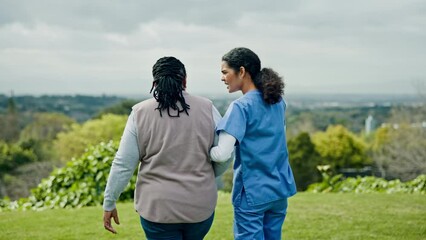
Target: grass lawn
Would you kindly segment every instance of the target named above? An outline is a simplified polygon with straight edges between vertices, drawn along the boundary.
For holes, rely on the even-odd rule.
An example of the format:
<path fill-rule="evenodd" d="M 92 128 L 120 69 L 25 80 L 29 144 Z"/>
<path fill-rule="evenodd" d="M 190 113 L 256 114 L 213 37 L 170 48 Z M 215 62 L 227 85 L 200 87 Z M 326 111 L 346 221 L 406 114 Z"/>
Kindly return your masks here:
<path fill-rule="evenodd" d="M 330 194 L 299 193 L 289 200 L 289 207 L 287 217 L 283 229 L 283 239 L 372 239 L 378 239 L 382 240 L 389 239 L 426 239 L 426 196 L 402 194 Z M 102 207 L 90 207 L 72 210 L 50 210 L 39 212 L 28 211 L 24 212 L 10 212 L 0 213 L 0 239 L 137 239 L 146 239 L 140 226 L 138 216 L 133 209 L 133 203 L 120 203 L 118 207 L 121 224 L 115 227 L 119 234 L 113 235 L 103 229 L 102 216 Z M 214 222 L 212 228 L 205 239 L 232 239 L 232 208 L 229 194 L 220 194 Z"/>

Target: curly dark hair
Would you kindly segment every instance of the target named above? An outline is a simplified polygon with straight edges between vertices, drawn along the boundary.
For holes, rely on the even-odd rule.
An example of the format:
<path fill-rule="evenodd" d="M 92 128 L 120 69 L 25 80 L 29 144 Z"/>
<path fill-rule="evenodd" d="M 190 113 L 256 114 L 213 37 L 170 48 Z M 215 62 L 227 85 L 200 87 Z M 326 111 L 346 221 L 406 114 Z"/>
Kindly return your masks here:
<path fill-rule="evenodd" d="M 154 80 L 150 93 L 153 92 L 153 96 L 158 103 L 156 110 L 159 110 L 160 115 L 162 118 L 162 110 L 167 110 L 168 115 L 171 117 L 179 117 L 180 113 L 184 112 L 189 116 L 188 110 L 190 107 L 185 101 L 185 99 L 182 93 L 184 89 L 184 81 L 186 77 L 186 72 L 184 64 L 179 60 L 174 57 L 163 57 L 158 60 L 154 65 L 152 71 L 153 76 Z M 170 115 L 170 108 L 178 112 L 176 115 Z M 182 108 L 181 110 L 177 104 L 178 100 Z"/>
<path fill-rule="evenodd" d="M 222 61 L 226 62 L 230 68 L 234 69 L 236 72 L 240 72 L 240 67 L 244 67 L 247 73 L 249 73 L 256 88 L 261 91 L 264 101 L 269 104 L 274 104 L 280 101 L 284 93 L 284 89 L 285 85 L 282 78 L 275 71 L 270 68 L 265 68 L 261 69 L 261 62 L 258 56 L 251 50 L 247 48 L 239 47 L 241 48 L 235 48 L 227 53 L 222 57 Z"/>

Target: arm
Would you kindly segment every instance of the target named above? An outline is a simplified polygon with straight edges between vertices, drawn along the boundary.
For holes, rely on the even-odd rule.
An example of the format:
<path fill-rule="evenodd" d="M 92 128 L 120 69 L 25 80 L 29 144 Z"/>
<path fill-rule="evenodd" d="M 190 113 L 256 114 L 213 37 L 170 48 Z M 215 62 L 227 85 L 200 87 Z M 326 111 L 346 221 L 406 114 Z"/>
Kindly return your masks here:
<path fill-rule="evenodd" d="M 220 130 L 219 136 L 218 145 L 214 147 L 210 150 L 210 156 L 212 160 L 212 161 L 219 162 L 224 162 L 230 159 L 234 150 L 235 142 L 236 144 L 236 139 L 231 135 L 222 130 L 221 132 Z"/>
<path fill-rule="evenodd" d="M 211 152 L 210 150 L 210 154 L 214 171 L 215 175 L 215 177 L 217 177 L 223 174 L 228 168 L 233 159 L 233 144 L 231 150 L 231 151 L 228 156 L 228 158 L 223 157 L 221 160 L 223 161 L 217 161 L 211 156 Z M 217 109 L 213 106 L 213 116 L 216 127 L 217 125 L 221 119 L 221 116 Z M 220 136 L 217 134 L 215 134 L 214 147 L 211 149 L 215 148 L 220 140 Z"/>
<path fill-rule="evenodd" d="M 132 176 L 139 162 L 139 151 L 136 132 L 136 126 L 134 123 L 133 111 L 129 116 L 128 120 L 121 139 L 120 145 L 112 164 L 104 196 L 103 209 L 104 207 L 104 227 L 110 232 L 117 233 L 111 225 L 111 218 L 114 218 L 115 223 L 119 224 L 118 214 L 116 208 L 116 202 Z"/>

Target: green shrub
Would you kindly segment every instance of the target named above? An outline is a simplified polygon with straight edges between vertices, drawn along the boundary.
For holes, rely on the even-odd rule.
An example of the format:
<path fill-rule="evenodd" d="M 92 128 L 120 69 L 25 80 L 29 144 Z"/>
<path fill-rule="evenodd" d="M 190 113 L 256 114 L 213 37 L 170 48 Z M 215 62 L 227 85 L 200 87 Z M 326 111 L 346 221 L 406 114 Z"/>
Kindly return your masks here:
<path fill-rule="evenodd" d="M 74 157 L 77 157 L 84 153 L 87 146 L 98 144 L 100 142 L 104 142 L 112 140 L 115 141 L 119 141 L 123 133 L 128 116 L 120 115 L 107 114 L 98 119 L 91 119 L 81 125 L 76 123 L 71 125 L 69 131 L 58 133 L 56 140 L 54 140 L 53 145 L 58 157 L 61 162 L 65 162 Z"/>
<path fill-rule="evenodd" d="M 0 205 L 7 205 L 6 208 L 11 209 L 17 209 L 15 208 L 38 210 L 56 208 L 77 208 L 85 206 L 92 206 L 102 204 L 104 191 L 112 162 L 118 147 L 118 142 L 111 141 L 107 143 L 101 143 L 95 146 L 90 147 L 81 157 L 68 162 L 66 167 L 54 170 L 50 176 L 42 181 L 37 187 L 32 190 L 32 195 L 25 199 L 9 203 L 5 199 Z M 135 174 L 119 199 L 124 200 L 132 199 L 136 178 Z"/>
<path fill-rule="evenodd" d="M 32 150 L 27 150 L 23 148 L 16 144 L 9 144 L 5 142 L 0 140 L 0 177 L 5 173 L 7 173 L 22 165 L 29 163 L 38 161 L 37 157 Z"/>
<path fill-rule="evenodd" d="M 337 126 L 330 125 L 325 132 L 317 132 L 312 137 L 312 141 L 315 145 L 315 147 L 321 157 L 320 163 L 330 165 L 331 170 L 335 172 L 342 168 L 360 168 L 371 164 L 371 161 L 367 155 L 367 144 L 360 138 L 341 125 L 335 125 Z"/>
<path fill-rule="evenodd" d="M 347 178 L 345 179 L 341 174 L 334 176 L 329 175 L 327 172 L 328 171 L 327 166 L 319 166 L 319 169 L 322 173 L 323 181 L 319 183 L 315 183 L 310 185 L 307 190 L 309 192 L 333 192 L 350 193 L 348 192 L 357 193 L 370 193 L 374 192 L 393 193 L 411 193 L 426 194 L 426 175 L 420 175 L 416 178 L 407 182 L 401 182 L 399 179 L 388 181 L 384 179 L 371 176 L 365 177 Z"/>

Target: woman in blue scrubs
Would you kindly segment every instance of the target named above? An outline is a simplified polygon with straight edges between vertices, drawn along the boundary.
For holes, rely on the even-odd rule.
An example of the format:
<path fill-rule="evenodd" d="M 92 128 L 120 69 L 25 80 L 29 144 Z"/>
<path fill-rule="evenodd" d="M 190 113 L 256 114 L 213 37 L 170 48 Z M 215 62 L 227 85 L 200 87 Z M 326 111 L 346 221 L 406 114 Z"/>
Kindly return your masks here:
<path fill-rule="evenodd" d="M 285 116 L 286 104 L 282 98 L 284 85 L 281 77 L 270 68 L 261 68 L 261 62 L 258 56 L 248 48 L 235 48 L 223 56 L 221 69 L 222 75 L 222 80 L 227 86 L 229 93 L 241 91 L 243 96 L 232 102 L 223 118 L 218 124 L 216 130 L 219 135 L 218 146 L 211 149 L 210 154 L 213 161 L 221 162 L 228 159 L 235 147 L 234 180 L 232 195 L 232 201 L 234 208 L 234 239 L 281 239 L 281 231 L 287 209 L 287 198 L 296 193 L 296 187 L 292 171 L 289 164 L 286 137 L 286 127 Z"/>

